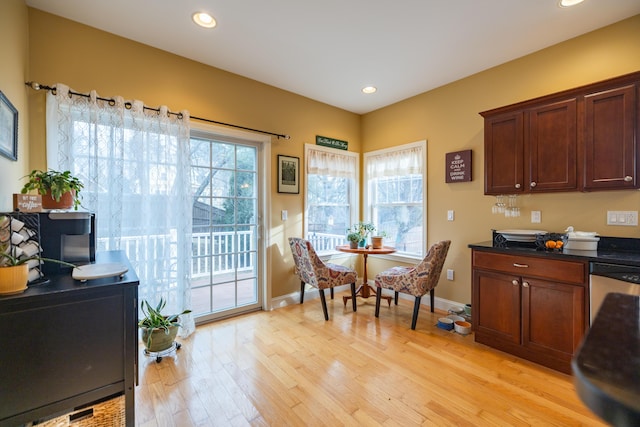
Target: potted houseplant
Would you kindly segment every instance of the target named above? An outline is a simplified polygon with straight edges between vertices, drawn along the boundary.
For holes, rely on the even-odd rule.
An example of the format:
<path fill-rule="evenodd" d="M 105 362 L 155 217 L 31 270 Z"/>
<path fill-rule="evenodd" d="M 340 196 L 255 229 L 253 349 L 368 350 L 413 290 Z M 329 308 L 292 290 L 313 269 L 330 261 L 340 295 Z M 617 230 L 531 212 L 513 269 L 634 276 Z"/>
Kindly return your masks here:
<path fill-rule="evenodd" d="M 154 307 L 146 300 L 142 300 L 141 307 L 144 317 L 139 321 L 138 325 L 142 332 L 142 339 L 147 351 L 157 353 L 171 348 L 180 326 L 179 319 L 179 315 L 190 313 L 192 310 L 184 310 L 181 314 L 166 315 L 161 312 L 167 303 L 162 297 L 158 304 Z"/>
<path fill-rule="evenodd" d="M 73 264 L 48 258 L 44 258 L 37 255 L 29 257 L 23 257 L 19 258 L 14 256 L 9 253 L 5 252 L 5 247 L 0 253 L 0 295 L 9 295 L 21 293 L 26 290 L 28 281 L 29 271 L 28 261 L 33 260 L 58 263 L 72 267 L 77 267 Z"/>
<path fill-rule="evenodd" d="M 351 249 L 355 249 L 357 248 L 359 243 L 362 239 L 361 235 L 359 233 L 353 232 L 349 232 L 346 237 L 349 242 L 350 246 Z"/>
<path fill-rule="evenodd" d="M 356 234 L 360 237 L 358 241 L 359 242 L 359 246 L 364 247 L 366 243 L 366 239 L 369 235 L 375 231 L 375 227 L 373 224 L 361 221 L 356 224 L 352 225 L 347 231 L 347 238 L 351 241 L 348 236 L 351 234 Z"/>
<path fill-rule="evenodd" d="M 379 249 L 383 247 L 383 240 L 386 236 L 387 238 L 387 233 L 383 231 L 371 236 L 371 243 L 373 248 L 375 249 Z"/>
<path fill-rule="evenodd" d="M 84 186 L 80 180 L 72 175 L 70 171 L 61 172 L 53 170 L 44 171 L 38 170 L 32 170 L 31 173 L 22 178 L 28 179 L 21 191 L 23 195 L 35 189 L 42 197 L 42 207 L 46 209 L 70 209 L 72 205 L 76 211 L 81 204 L 80 191 Z"/>

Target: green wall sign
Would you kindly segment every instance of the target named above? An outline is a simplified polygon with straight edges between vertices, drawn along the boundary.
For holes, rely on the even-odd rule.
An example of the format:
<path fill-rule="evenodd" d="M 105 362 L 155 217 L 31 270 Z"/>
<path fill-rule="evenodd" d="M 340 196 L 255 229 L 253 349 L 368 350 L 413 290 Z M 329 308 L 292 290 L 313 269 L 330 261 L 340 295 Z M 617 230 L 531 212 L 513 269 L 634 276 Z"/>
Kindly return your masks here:
<path fill-rule="evenodd" d="M 335 148 L 343 150 L 348 150 L 348 142 L 346 141 L 335 139 L 317 135 L 316 138 L 316 144 L 319 145 Z"/>

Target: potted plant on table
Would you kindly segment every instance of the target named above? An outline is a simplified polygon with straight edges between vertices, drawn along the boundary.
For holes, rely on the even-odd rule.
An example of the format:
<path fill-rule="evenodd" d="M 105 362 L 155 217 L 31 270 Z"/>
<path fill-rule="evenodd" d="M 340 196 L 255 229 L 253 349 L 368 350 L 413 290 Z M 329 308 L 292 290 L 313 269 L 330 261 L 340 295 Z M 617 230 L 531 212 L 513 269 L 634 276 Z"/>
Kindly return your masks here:
<path fill-rule="evenodd" d="M 376 235 L 372 235 L 371 238 L 371 243 L 373 248 L 375 249 L 379 249 L 383 247 L 383 241 L 386 236 L 387 238 L 387 234 L 385 231 L 381 231 L 383 232 L 380 232 Z"/>
<path fill-rule="evenodd" d="M 161 312 L 167 303 L 162 297 L 158 303 L 154 308 L 148 301 L 143 300 L 141 306 L 144 318 L 139 321 L 138 325 L 142 332 L 142 339 L 147 351 L 155 353 L 163 351 L 172 347 L 174 341 L 180 326 L 179 319 L 180 315 L 191 313 L 188 309 L 179 314 L 166 315 Z"/>
<path fill-rule="evenodd" d="M 70 209 L 72 205 L 76 211 L 81 203 L 80 192 L 84 186 L 78 178 L 72 175 L 70 171 L 61 172 L 53 170 L 44 171 L 38 170 L 32 170 L 30 174 L 23 177 L 28 179 L 21 191 L 23 195 L 35 189 L 42 197 L 42 207 L 46 209 Z"/>
<path fill-rule="evenodd" d="M 33 260 L 59 263 L 71 267 L 76 267 L 76 265 L 62 261 L 48 258 L 44 258 L 36 255 L 29 257 L 17 257 L 9 253 L 5 252 L 6 248 L 0 249 L 0 295 L 11 295 L 21 293 L 27 289 L 29 274 L 29 268 L 28 261 Z"/>
<path fill-rule="evenodd" d="M 359 238 L 358 241 L 358 245 L 362 247 L 366 246 L 366 239 L 369 235 L 375 231 L 375 227 L 373 224 L 364 222 L 359 222 L 351 226 L 347 231 L 347 238 L 350 242 L 354 239 L 356 234 Z"/>
<path fill-rule="evenodd" d="M 351 249 L 355 249 L 357 248 L 359 243 L 362 239 L 362 237 L 359 233 L 353 232 L 349 232 L 346 237 L 349 242 L 350 246 Z"/>

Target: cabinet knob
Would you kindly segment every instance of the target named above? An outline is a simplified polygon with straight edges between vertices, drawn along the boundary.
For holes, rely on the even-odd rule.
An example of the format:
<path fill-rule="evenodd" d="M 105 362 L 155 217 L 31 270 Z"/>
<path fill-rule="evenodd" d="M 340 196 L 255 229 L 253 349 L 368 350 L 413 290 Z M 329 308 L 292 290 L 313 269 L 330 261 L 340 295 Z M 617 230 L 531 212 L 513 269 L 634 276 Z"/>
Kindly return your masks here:
<path fill-rule="evenodd" d="M 531 188 L 537 187 L 535 186 L 537 185 L 536 182 L 531 182 L 530 185 Z"/>
<path fill-rule="evenodd" d="M 630 182 L 634 179 L 630 176 L 625 176 L 624 179 L 625 182 Z"/>
<path fill-rule="evenodd" d="M 515 279 L 513 281 L 512 279 L 512 283 L 514 286 L 518 286 L 519 285 L 519 281 Z"/>
<path fill-rule="evenodd" d="M 517 183 L 516 185 L 515 183 L 515 188 L 517 189 L 521 188 L 521 184 Z"/>
<path fill-rule="evenodd" d="M 529 287 L 529 283 L 525 281 L 523 281 L 522 285 L 524 288 L 528 288 Z"/>

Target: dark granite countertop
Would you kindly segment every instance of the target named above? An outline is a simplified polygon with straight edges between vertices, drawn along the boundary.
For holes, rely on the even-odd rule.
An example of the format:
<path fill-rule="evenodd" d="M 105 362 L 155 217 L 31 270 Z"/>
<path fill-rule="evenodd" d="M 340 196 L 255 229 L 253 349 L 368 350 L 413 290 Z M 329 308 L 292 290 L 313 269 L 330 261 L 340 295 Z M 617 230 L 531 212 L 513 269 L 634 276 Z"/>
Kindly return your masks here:
<path fill-rule="evenodd" d="M 601 237 L 599 242 L 597 251 L 567 250 L 557 251 L 559 250 L 549 251 L 537 249 L 533 243 L 508 242 L 498 245 L 492 241 L 487 241 L 467 245 L 470 249 L 488 250 L 496 252 L 561 259 L 574 259 L 592 262 L 602 262 L 616 264 L 640 266 L 640 239 L 627 238 Z"/>
<path fill-rule="evenodd" d="M 617 293 L 610 293 L 606 297 L 597 316 L 572 361 L 572 367 L 574 374 L 574 382 L 579 396 L 592 411 L 605 420 L 615 426 L 640 426 L 640 296 L 629 295 Z"/>

